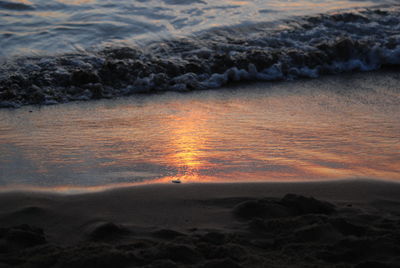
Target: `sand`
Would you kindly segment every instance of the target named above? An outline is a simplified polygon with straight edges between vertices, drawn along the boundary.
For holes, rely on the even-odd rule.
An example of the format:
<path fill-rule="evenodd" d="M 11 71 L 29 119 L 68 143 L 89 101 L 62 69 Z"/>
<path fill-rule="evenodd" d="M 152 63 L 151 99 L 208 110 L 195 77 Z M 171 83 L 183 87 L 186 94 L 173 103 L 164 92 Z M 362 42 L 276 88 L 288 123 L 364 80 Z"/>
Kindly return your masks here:
<path fill-rule="evenodd" d="M 33 192 L 13 192 L 0 194 L 0 267 L 202 267 L 379 267 L 400 267 L 400 183 L 357 179 L 325 182 L 190 184 L 176 184 L 148 185 L 75 195 L 68 195 Z"/>

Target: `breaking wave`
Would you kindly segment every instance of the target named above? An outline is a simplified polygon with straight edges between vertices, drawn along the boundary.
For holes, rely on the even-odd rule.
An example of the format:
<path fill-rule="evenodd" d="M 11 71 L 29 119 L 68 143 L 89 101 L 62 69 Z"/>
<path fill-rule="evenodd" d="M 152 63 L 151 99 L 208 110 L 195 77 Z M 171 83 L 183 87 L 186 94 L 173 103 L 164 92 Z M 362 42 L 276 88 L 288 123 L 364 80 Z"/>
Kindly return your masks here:
<path fill-rule="evenodd" d="M 367 71 L 379 69 L 383 66 L 393 66 L 400 65 L 400 6 L 388 8 L 355 10 L 351 12 L 333 13 L 296 18 L 274 27 L 269 23 L 248 26 L 213 29 L 189 37 L 155 41 L 139 46 L 111 46 L 96 50 L 49 56 L 36 56 L 8 59 L 4 61 L 0 70 L 0 107 L 17 107 L 28 104 L 52 104 L 78 100 L 84 100 L 122 96 L 140 93 L 151 93 L 167 91 L 187 91 L 203 89 L 219 88 L 229 83 L 241 81 L 266 81 L 289 80 L 299 78 L 315 78 L 321 75 L 355 71 Z"/>

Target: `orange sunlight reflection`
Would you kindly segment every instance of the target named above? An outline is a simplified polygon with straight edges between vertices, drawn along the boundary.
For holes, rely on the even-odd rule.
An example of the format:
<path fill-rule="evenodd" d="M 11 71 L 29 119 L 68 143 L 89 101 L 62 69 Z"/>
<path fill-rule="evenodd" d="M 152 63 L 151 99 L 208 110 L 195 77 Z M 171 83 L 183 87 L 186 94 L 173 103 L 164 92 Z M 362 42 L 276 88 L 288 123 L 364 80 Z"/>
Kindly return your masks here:
<path fill-rule="evenodd" d="M 183 116 L 177 117 L 171 117 L 168 124 L 170 131 L 169 135 L 171 144 L 171 150 L 168 154 L 167 159 L 168 164 L 178 168 L 178 174 L 172 177 L 171 180 L 179 180 L 187 182 L 192 181 L 203 181 L 199 174 L 199 170 L 209 165 L 205 163 L 206 155 L 205 151 L 207 135 L 210 130 L 207 126 L 207 122 L 209 119 L 209 114 L 205 113 L 200 109 L 193 108 L 192 110 L 187 110 Z M 164 180 L 170 180 L 168 177 Z"/>

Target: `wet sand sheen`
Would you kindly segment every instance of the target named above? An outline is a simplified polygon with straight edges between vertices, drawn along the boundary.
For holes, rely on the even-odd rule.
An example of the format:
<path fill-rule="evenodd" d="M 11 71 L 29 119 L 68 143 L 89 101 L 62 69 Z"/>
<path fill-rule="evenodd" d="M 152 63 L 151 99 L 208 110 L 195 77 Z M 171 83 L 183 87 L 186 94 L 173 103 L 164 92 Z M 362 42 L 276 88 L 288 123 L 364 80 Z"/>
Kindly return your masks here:
<path fill-rule="evenodd" d="M 183 94 L 171 93 L 152 96 L 135 96 L 129 99 L 111 100 L 86 103 L 74 103 L 49 107 L 26 107 L 16 110 L 0 110 L 0 140 L 2 172 L 0 178 L 1 189 L 58 189 L 62 191 L 120 186 L 144 182 L 166 182 L 178 178 L 185 182 L 260 181 L 279 181 L 336 179 L 360 177 L 399 180 L 400 122 L 400 98 L 398 84 L 400 78 L 396 72 L 376 72 L 293 82 L 259 84 L 214 91 L 206 91 Z"/>

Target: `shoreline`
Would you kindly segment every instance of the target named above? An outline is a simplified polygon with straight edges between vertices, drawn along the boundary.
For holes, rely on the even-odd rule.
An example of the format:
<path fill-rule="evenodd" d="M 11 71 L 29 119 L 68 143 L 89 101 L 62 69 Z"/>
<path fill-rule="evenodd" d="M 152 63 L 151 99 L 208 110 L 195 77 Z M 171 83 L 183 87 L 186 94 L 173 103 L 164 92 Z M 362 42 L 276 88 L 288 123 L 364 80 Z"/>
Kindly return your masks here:
<path fill-rule="evenodd" d="M 98 267 L 106 267 L 111 264 L 115 267 L 148 267 L 217 267 L 222 264 L 228 267 L 262 267 L 267 263 L 274 264 L 270 267 L 300 267 L 295 264 L 331 267 L 341 264 L 345 267 L 367 267 L 368 263 L 378 263 L 384 265 L 378 267 L 396 267 L 400 262 L 399 256 L 400 246 L 396 240 L 400 233 L 400 184 L 373 180 L 342 180 L 326 182 L 185 184 L 149 185 L 115 189 L 101 192 L 71 195 L 24 192 L 0 193 L 0 267 Z M 209 256 L 217 249 L 225 253 L 220 256 Z M 358 250 L 360 243 L 370 243 L 368 247 Z M 295 245 L 303 247 L 297 254 L 294 249 Z M 392 248 L 384 253 L 378 247 Z M 11 259 L 15 261 L 15 265 L 8 266 Z M 343 257 L 351 251 L 353 256 Z"/>
<path fill-rule="evenodd" d="M 85 97 L 58 102 L 53 100 L 36 103 L 37 102 L 19 104 L 6 100 L 0 100 L 0 111 L 7 111 L 11 112 L 23 109 L 33 112 L 33 111 L 54 106 L 67 105 L 75 105 L 80 104 L 82 105 L 107 103 L 120 102 L 128 102 L 134 99 L 140 100 L 166 94 L 201 94 L 201 92 L 214 91 L 234 90 L 241 87 L 250 87 L 260 85 L 271 85 L 284 84 L 289 85 L 297 83 L 301 83 L 320 80 L 324 81 L 335 78 L 340 79 L 351 79 L 355 77 L 372 75 L 377 76 L 391 76 L 398 80 L 398 70 L 400 69 L 399 65 L 389 65 L 380 66 L 379 68 L 368 70 L 353 70 L 336 73 L 325 73 L 315 77 L 299 77 L 295 79 L 256 80 L 239 80 L 230 81 L 218 87 L 181 90 L 166 90 L 150 92 L 141 92 L 141 91 L 128 94 L 111 96 L 107 96 L 96 98 L 85 98 Z"/>
<path fill-rule="evenodd" d="M 112 184 L 106 185 L 84 186 L 78 186 L 62 185 L 51 187 L 52 186 L 47 187 L 20 185 L 12 185 L 0 188 L 0 195 L 5 195 L 9 194 L 14 195 L 22 194 L 66 196 L 71 196 L 97 194 L 122 191 L 132 191 L 149 188 L 165 188 L 165 189 L 176 187 L 211 187 L 216 186 L 217 188 L 221 187 L 230 186 L 235 187 L 235 185 L 240 186 L 260 185 L 263 186 L 264 184 L 273 185 L 282 185 L 282 186 L 290 184 L 302 185 L 313 184 L 317 185 L 345 183 L 355 183 L 400 184 L 400 182 L 396 179 L 367 178 L 339 178 L 331 179 L 327 178 L 318 180 L 302 180 L 298 179 L 278 181 L 277 180 L 263 181 L 258 180 L 250 181 L 235 181 L 223 180 L 214 182 L 210 181 L 201 182 L 197 181 L 190 181 L 176 184 L 171 181 L 174 179 L 168 180 L 163 179 L 146 182 L 139 182 Z"/>
<path fill-rule="evenodd" d="M 262 186 L 263 190 L 266 184 L 275 187 L 279 185 L 283 187 L 290 185 L 299 185 L 305 187 L 309 187 L 306 185 L 317 185 L 321 186 L 329 184 L 337 185 L 338 184 L 366 184 L 370 183 L 379 185 L 386 184 L 400 185 L 400 181 L 396 179 L 366 178 L 343 178 L 312 180 L 302 180 L 298 179 L 278 181 L 279 180 L 262 181 L 258 180 L 250 181 L 208 181 L 203 182 L 191 181 L 180 183 L 173 183 L 171 177 L 171 180 L 162 179 L 148 182 L 137 182 L 116 184 L 89 186 L 84 186 L 74 187 L 67 185 L 61 185 L 52 187 L 26 186 L 11 185 L 0 190 L 0 195 L 23 195 L 30 194 L 34 195 L 65 196 L 70 196 L 93 195 L 105 193 L 132 191 L 140 191 L 148 189 L 159 189 L 159 190 L 177 187 L 198 188 L 207 188 L 211 187 L 222 188 L 233 188 L 245 186 L 249 186 L 251 188 L 256 185 Z"/>

